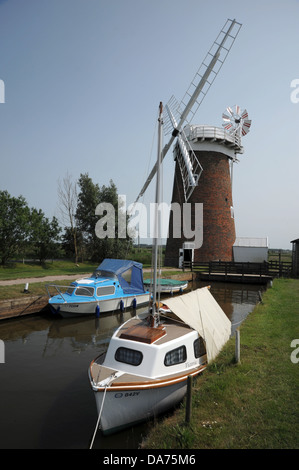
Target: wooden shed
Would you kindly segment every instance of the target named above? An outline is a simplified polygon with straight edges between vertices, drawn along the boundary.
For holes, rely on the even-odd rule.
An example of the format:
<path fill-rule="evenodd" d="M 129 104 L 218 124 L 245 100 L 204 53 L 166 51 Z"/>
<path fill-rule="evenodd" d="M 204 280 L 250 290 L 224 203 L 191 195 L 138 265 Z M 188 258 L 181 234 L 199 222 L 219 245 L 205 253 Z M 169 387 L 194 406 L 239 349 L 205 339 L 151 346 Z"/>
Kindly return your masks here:
<path fill-rule="evenodd" d="M 291 241 L 292 245 L 292 273 L 295 277 L 299 276 L 299 238 L 296 239 Z"/>

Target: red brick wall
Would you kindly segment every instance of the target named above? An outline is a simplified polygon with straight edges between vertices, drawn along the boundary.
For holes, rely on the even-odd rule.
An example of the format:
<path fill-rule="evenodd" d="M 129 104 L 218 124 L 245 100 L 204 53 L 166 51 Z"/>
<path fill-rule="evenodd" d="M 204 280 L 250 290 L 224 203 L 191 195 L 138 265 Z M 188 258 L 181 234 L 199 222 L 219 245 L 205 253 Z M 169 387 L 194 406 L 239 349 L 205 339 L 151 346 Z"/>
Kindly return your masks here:
<path fill-rule="evenodd" d="M 216 152 L 201 151 L 195 152 L 203 168 L 199 183 L 188 202 L 192 204 L 197 203 L 203 203 L 203 242 L 202 247 L 194 250 L 194 261 L 206 261 L 215 260 L 232 261 L 232 249 L 235 239 L 235 227 L 234 220 L 231 216 L 232 196 L 229 163 L 228 157 L 224 154 Z M 176 239 L 172 237 L 173 220 L 171 214 L 169 226 L 169 236 L 167 241 L 165 259 L 165 265 L 171 265 L 175 266 L 178 264 L 179 250 L 183 246 L 183 242 L 193 240 L 185 240 L 182 229 L 182 239 Z M 181 204 L 185 202 L 180 171 L 177 162 L 176 165 L 173 189 L 172 202 L 178 202 Z"/>

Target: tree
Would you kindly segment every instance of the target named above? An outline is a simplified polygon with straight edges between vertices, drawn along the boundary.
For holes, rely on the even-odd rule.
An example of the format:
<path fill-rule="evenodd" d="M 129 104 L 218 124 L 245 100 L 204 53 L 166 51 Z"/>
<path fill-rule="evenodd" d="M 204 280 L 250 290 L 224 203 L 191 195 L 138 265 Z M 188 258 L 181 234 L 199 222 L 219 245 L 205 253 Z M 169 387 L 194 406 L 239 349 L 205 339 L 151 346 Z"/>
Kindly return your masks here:
<path fill-rule="evenodd" d="M 53 257 L 57 248 L 57 244 L 61 230 L 56 217 L 53 217 L 51 221 L 46 217 L 42 211 L 37 209 L 33 208 L 30 214 L 30 233 L 29 240 L 33 247 L 33 249 L 41 263 L 45 261 L 49 257 Z"/>
<path fill-rule="evenodd" d="M 93 260 L 101 261 L 104 257 L 120 258 L 125 257 L 128 248 L 132 241 L 127 235 L 124 239 L 119 237 L 118 217 L 119 203 L 117 189 L 112 180 L 110 180 L 110 185 L 101 187 L 97 184 L 94 184 L 91 178 L 86 174 L 81 174 L 78 183 L 79 189 L 77 210 L 76 212 L 77 226 L 82 233 L 89 257 Z M 115 226 L 114 237 L 97 238 L 95 228 L 99 218 L 95 213 L 97 206 L 101 203 L 110 203 L 114 208 L 114 212 L 116 215 L 114 219 Z M 126 215 L 126 220 L 129 218 Z"/>
<path fill-rule="evenodd" d="M 71 176 L 67 173 L 61 182 L 59 179 L 58 184 L 58 188 L 59 208 L 63 222 L 66 227 L 65 228 L 66 231 L 70 232 L 72 240 L 73 251 L 75 254 L 75 263 L 79 262 L 78 261 L 78 241 L 77 220 L 75 216 L 76 214 L 78 198 L 77 193 L 77 187 L 76 183 L 72 181 Z M 69 233 L 66 233 L 66 237 L 69 238 Z"/>
<path fill-rule="evenodd" d="M 97 219 L 95 215 L 95 209 L 98 204 L 100 200 L 100 189 L 98 184 L 94 184 L 91 178 L 86 174 L 81 174 L 78 182 L 79 190 L 77 207 L 76 214 L 77 225 L 79 229 L 82 233 L 86 245 L 93 243 L 94 239 L 94 229 Z"/>
<path fill-rule="evenodd" d="M 30 213 L 27 203 L 24 197 L 20 196 L 17 198 L 13 197 L 6 191 L 0 191 L 0 253 L 1 263 L 4 264 L 17 253 L 20 248 L 23 247 L 28 237 L 30 229 L 28 222 Z"/>

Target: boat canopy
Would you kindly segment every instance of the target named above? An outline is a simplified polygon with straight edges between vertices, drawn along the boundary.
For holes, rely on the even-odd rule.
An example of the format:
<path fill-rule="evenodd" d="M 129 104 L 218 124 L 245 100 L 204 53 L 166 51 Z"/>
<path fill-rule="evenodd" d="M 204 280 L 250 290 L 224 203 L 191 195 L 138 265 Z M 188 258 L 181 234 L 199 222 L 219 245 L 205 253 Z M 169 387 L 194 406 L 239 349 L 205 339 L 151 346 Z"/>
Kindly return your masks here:
<path fill-rule="evenodd" d="M 231 331 L 231 323 L 219 305 L 210 292 L 208 287 L 203 287 L 178 297 L 168 299 L 163 301 L 173 313 L 191 327 L 198 331 L 206 343 L 207 357 L 209 361 L 213 360 L 230 337 Z"/>
<path fill-rule="evenodd" d="M 95 272 L 100 271 L 108 272 L 112 273 L 117 276 L 119 282 L 125 294 L 138 293 L 145 292 L 143 282 L 143 270 L 142 272 L 143 264 L 131 260 L 127 260 L 113 259 L 105 258 L 102 262 L 98 267 Z"/>

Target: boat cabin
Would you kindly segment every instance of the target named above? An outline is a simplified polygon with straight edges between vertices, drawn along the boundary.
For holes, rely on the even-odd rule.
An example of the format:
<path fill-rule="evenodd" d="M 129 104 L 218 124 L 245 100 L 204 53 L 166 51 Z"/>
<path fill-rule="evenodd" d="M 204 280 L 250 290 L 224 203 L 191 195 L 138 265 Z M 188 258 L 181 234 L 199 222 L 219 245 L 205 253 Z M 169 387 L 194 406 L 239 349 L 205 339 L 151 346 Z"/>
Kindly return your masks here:
<path fill-rule="evenodd" d="M 206 362 L 206 352 L 204 343 L 198 332 L 186 325 L 180 325 L 176 322 L 161 323 L 158 328 L 153 328 L 145 325 L 143 321 L 136 317 L 133 322 L 129 319 L 129 327 L 124 324 L 124 327 L 116 332 L 112 338 L 107 352 L 104 365 L 109 368 L 118 370 L 127 373 L 152 378 L 158 378 L 170 374 L 175 374 L 195 367 Z"/>

